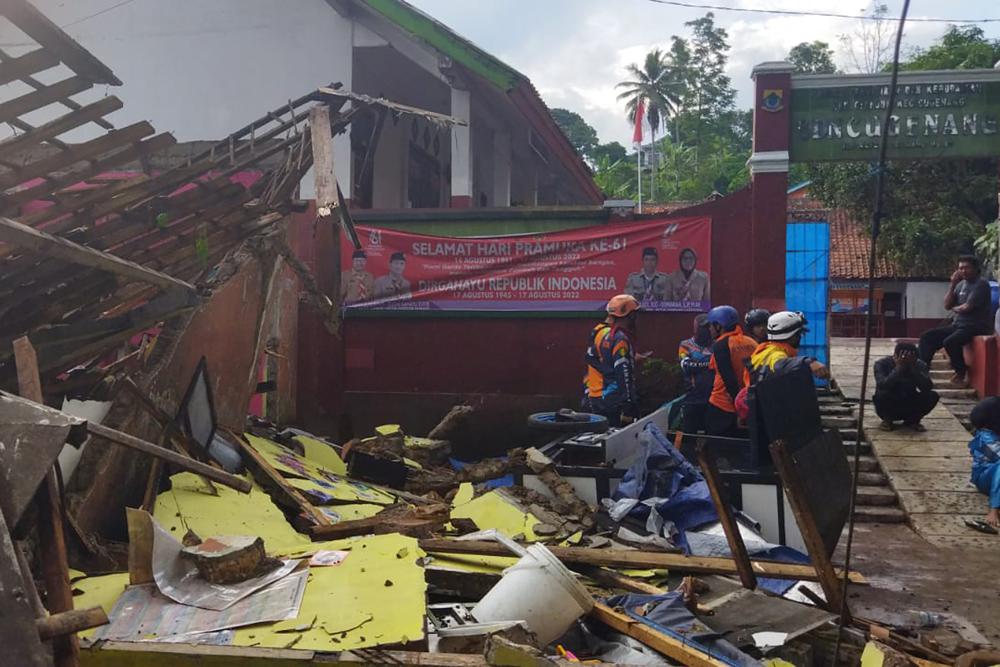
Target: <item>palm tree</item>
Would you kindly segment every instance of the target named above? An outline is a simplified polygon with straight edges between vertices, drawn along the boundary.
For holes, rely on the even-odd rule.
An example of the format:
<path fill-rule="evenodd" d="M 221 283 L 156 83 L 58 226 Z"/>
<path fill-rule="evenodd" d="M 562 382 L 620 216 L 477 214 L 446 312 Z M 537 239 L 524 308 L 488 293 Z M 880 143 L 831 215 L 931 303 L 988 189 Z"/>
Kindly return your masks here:
<path fill-rule="evenodd" d="M 618 83 L 616 87 L 622 89 L 617 99 L 626 101 L 626 111 L 629 122 L 634 124 L 639 103 L 644 100 L 646 117 L 650 126 L 654 147 L 657 134 L 661 126 L 665 126 L 667 119 L 675 114 L 680 103 L 680 79 L 673 67 L 669 56 L 657 47 L 647 54 L 642 68 L 635 64 L 628 65 L 627 71 L 631 79 Z M 651 162 L 655 170 L 655 153 Z M 656 193 L 651 192 L 651 200 Z"/>

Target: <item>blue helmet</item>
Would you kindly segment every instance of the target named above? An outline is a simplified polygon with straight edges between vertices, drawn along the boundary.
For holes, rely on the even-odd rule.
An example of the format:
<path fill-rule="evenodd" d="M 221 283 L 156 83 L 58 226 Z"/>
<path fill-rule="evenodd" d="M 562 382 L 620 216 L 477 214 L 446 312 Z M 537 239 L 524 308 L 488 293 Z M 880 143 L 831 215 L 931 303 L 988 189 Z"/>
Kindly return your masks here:
<path fill-rule="evenodd" d="M 719 326 L 724 330 L 730 330 L 739 323 L 739 315 L 737 311 L 734 307 L 727 305 L 723 305 L 712 308 L 708 313 L 707 322 L 710 324 L 715 324 Z"/>

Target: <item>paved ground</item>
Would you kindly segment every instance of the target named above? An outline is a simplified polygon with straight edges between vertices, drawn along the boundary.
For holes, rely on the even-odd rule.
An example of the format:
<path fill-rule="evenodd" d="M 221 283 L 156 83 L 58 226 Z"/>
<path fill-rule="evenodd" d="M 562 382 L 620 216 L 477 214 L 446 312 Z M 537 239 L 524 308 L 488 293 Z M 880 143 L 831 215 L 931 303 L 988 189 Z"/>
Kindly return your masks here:
<path fill-rule="evenodd" d="M 878 429 L 879 420 L 870 404 L 866 404 L 865 432 L 872 443 L 873 451 L 896 493 L 912 527 L 934 545 L 970 548 L 991 548 L 1000 551 L 1000 538 L 976 533 L 963 524 L 964 518 L 984 515 L 987 509 L 986 499 L 969 483 L 970 460 L 967 448 L 969 433 L 942 403 L 923 420 L 928 431 L 921 433 L 902 428 L 889 432 Z M 845 396 L 854 400 L 860 399 L 863 361 L 863 341 L 852 339 L 834 339 L 831 346 L 831 371 Z M 894 343 L 887 338 L 872 341 L 872 361 L 891 353 Z M 870 375 L 867 395 L 872 395 L 874 380 Z"/>

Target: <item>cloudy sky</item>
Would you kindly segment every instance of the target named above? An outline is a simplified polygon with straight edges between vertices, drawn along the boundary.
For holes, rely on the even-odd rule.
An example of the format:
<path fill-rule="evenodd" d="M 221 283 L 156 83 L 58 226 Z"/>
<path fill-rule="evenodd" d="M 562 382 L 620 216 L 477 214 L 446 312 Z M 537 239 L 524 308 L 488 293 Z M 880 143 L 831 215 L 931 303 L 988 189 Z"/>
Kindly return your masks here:
<path fill-rule="evenodd" d="M 617 140 L 627 145 L 631 135 L 621 104 L 616 99 L 615 84 L 624 78 L 627 64 L 641 61 L 650 48 L 669 46 L 671 34 L 686 34 L 685 22 L 703 16 L 706 10 L 676 7 L 642 0 L 408 0 L 531 78 L 550 107 L 566 107 L 579 113 L 597 129 L 601 141 Z M 850 58 L 839 50 L 838 35 L 855 32 L 860 22 L 850 19 L 741 13 L 716 10 L 716 23 L 729 31 L 731 50 L 728 71 L 738 92 L 737 105 L 750 107 L 751 86 L 750 71 L 755 63 L 782 59 L 791 47 L 803 41 L 824 40 L 837 50 L 836 59 L 840 69 L 850 70 Z M 1000 19 L 1000 5 L 994 0 L 961 0 L 954 2 L 911 0 L 910 18 L 939 17 L 954 19 Z M 856 14 L 870 7 L 860 0 L 690 0 L 695 4 Z M 932 43 L 946 28 L 945 24 L 911 22 L 904 35 L 903 51 Z M 1000 21 L 981 25 L 989 36 L 1000 39 Z M 903 0 L 886 0 L 892 15 L 897 16 Z"/>

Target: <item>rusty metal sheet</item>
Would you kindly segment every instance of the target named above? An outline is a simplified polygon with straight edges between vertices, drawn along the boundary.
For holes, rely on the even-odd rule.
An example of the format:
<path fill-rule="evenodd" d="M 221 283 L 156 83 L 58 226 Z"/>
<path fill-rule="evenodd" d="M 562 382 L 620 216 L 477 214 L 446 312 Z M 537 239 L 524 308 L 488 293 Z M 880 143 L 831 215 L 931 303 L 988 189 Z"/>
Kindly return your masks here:
<path fill-rule="evenodd" d="M 64 444 L 68 443 L 78 447 L 87 438 L 86 421 L 6 392 L 0 392 L 0 483 L 0 508 L 10 526 L 16 525 L 48 471 L 56 461 Z"/>

